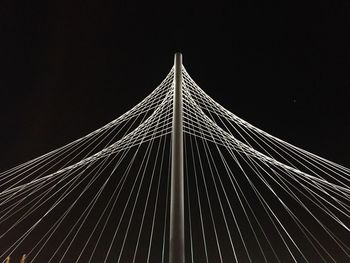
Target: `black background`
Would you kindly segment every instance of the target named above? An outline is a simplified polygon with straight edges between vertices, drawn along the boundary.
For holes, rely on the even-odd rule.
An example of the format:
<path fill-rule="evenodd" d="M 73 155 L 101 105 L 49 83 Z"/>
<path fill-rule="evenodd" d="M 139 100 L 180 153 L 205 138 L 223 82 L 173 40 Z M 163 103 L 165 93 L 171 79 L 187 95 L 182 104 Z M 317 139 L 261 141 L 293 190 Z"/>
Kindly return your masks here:
<path fill-rule="evenodd" d="M 267 132 L 336 162 L 349 166 L 350 124 L 349 110 L 350 28 L 350 2 L 330 1 L 285 1 L 278 3 L 244 1 L 225 3 L 214 1 L 188 2 L 164 1 L 160 3 L 145 1 L 140 2 L 126 1 L 23 1 L 3 0 L 0 4 L 1 34 L 0 47 L 0 118 L 1 122 L 0 143 L 0 169 L 4 170 L 56 148 L 84 135 L 117 117 L 129 109 L 153 90 L 167 74 L 173 63 L 173 53 L 180 50 L 183 54 L 185 67 L 195 81 L 210 95 L 229 110 Z"/>
<path fill-rule="evenodd" d="M 175 1 L 149 2 L 98 0 L 23 1 L 1 0 L 0 8 L 0 171 L 29 160 L 83 136 L 121 115 L 149 94 L 163 79 L 172 67 L 174 52 L 183 52 L 184 66 L 201 88 L 227 109 L 260 128 L 284 140 L 350 168 L 350 117 L 349 113 L 350 83 L 350 1 L 284 1 L 278 2 L 256 1 L 232 1 L 228 3 L 216 1 L 181 2 Z"/>

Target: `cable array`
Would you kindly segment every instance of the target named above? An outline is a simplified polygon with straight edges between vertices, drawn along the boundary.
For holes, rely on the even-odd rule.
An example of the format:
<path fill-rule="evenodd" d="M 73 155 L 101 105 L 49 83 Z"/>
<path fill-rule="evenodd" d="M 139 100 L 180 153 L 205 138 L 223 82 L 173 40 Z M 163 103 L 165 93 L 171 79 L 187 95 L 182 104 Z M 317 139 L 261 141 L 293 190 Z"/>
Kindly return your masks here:
<path fill-rule="evenodd" d="M 211 179 L 216 193 L 212 198 L 217 200 L 223 218 L 231 217 L 236 229 L 236 238 L 229 237 L 233 258 L 237 261 L 262 262 L 345 262 L 349 259 L 350 202 L 349 195 L 349 169 L 305 151 L 264 132 L 226 110 L 202 91 L 183 68 L 183 80 L 185 104 L 184 115 L 184 129 L 190 138 L 196 142 L 192 146 L 198 149 L 196 158 L 205 160 L 199 162 L 201 168 L 203 164 L 208 168 L 202 168 L 200 174 L 206 174 L 206 170 Z M 223 262 L 221 254 L 222 248 L 217 244 L 217 257 L 210 262 Z M 215 182 L 215 176 L 227 183 L 221 184 L 222 198 Z M 212 206 L 209 193 L 203 193 L 207 198 L 208 207 Z M 225 215 L 224 204 L 228 205 L 231 215 Z M 212 227 L 215 236 L 215 227 L 221 226 L 213 220 Z M 230 182 L 232 187 L 225 194 L 225 189 Z M 204 175 L 203 179 L 204 189 L 207 179 Z M 230 192 L 236 194 L 229 199 Z M 228 224 L 225 231 L 230 234 Z M 232 239 L 239 243 L 235 247 Z M 237 250 L 242 253 L 239 258 Z"/>
<path fill-rule="evenodd" d="M 0 234 L 1 246 L 0 253 L 1 263 L 8 255 L 15 256 L 24 251 L 28 255 L 27 262 L 66 262 L 71 260 L 71 251 L 76 251 L 76 244 L 82 243 L 80 233 L 91 233 L 76 259 L 85 262 L 95 262 L 98 249 L 98 241 L 92 250 L 90 246 L 97 234 L 100 241 L 110 238 L 110 221 L 118 209 L 118 200 L 123 199 L 125 194 L 121 196 L 121 192 L 130 190 L 130 184 L 134 183 L 133 190 L 144 185 L 136 179 L 144 176 L 154 161 L 150 157 L 160 145 L 169 147 L 169 136 L 171 124 L 173 73 L 173 68 L 163 82 L 146 98 L 132 109 L 120 117 L 99 129 L 63 147 L 4 172 L 0 176 L 1 183 L 0 200 Z M 136 178 L 132 174 L 138 166 L 140 170 Z M 112 255 L 109 249 L 105 256 L 105 262 Z M 61 232 L 67 234 L 61 241 L 58 237 Z M 125 211 L 129 211 L 130 201 L 125 206 Z M 94 231 L 87 230 L 95 222 Z M 144 161 L 138 160 L 144 154 Z M 99 211 L 99 207 L 104 207 L 104 211 Z M 116 188 L 111 194 L 112 185 Z M 99 217 L 95 216 L 98 210 L 100 213 Z M 110 248 L 116 241 L 112 240 Z M 47 258 L 48 251 L 52 254 Z M 107 205 L 100 203 L 106 201 Z M 125 217 L 123 213 L 121 219 Z M 55 251 L 50 250 L 55 247 Z"/>
<path fill-rule="evenodd" d="M 167 262 L 168 250 L 171 155 L 171 139 L 174 79 L 174 69 L 152 93 L 128 112 L 104 126 L 75 141 L 32 160 L 0 173 L 0 262 L 5 262 L 7 257 L 18 258 L 26 253 L 28 262 Z M 197 85 L 183 67 L 183 117 L 184 139 L 186 262 L 348 262 L 350 257 L 350 204 L 349 169 L 292 145 L 259 129 L 230 112 L 216 102 Z"/>

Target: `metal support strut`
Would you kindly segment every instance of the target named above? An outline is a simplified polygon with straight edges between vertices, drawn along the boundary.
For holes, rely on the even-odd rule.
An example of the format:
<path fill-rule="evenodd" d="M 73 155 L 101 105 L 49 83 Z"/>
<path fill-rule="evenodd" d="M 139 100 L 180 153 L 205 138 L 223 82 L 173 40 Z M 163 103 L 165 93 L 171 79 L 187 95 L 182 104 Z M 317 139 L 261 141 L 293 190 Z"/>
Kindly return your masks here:
<path fill-rule="evenodd" d="M 170 222 L 169 255 L 169 263 L 185 263 L 185 244 L 184 221 L 184 184 L 183 161 L 183 127 L 182 82 L 182 53 L 176 53 L 174 60 L 174 84 L 173 107 L 172 134 L 172 159 L 171 182 L 170 213 Z"/>

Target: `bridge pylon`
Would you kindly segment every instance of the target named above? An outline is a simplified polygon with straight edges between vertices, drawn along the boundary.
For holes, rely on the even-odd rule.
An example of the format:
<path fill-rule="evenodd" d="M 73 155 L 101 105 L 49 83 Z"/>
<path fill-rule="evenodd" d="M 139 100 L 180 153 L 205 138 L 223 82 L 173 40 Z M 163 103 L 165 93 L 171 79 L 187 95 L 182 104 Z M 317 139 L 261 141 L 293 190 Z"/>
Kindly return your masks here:
<path fill-rule="evenodd" d="M 185 243 L 184 220 L 184 183 L 183 160 L 183 119 L 182 90 L 182 53 L 176 53 L 174 57 L 174 83 L 173 106 L 172 133 L 172 152 L 171 185 L 170 210 L 170 220 L 169 243 L 169 263 L 185 263 Z"/>

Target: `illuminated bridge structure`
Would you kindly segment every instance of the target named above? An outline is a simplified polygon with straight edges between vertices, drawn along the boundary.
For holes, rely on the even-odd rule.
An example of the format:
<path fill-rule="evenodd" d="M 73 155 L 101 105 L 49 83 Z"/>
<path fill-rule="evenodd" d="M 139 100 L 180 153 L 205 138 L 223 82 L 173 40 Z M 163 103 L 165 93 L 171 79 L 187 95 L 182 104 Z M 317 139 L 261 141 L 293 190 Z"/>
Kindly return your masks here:
<path fill-rule="evenodd" d="M 173 68 L 157 88 L 141 102 L 124 114 L 102 127 L 62 147 L 6 171 L 0 173 L 0 262 L 6 262 L 9 255 L 12 261 L 18 262 L 22 255 L 26 253 L 26 262 L 48 263 L 53 262 L 69 263 L 74 262 L 94 263 L 109 262 L 168 262 L 172 263 L 195 262 L 282 262 L 350 262 L 350 169 L 306 151 L 265 132 L 237 116 L 219 104 L 201 89 L 192 79 L 182 64 L 182 56 L 177 52 Z"/>

